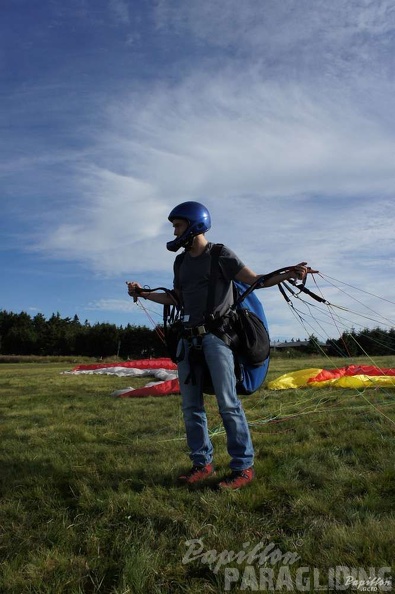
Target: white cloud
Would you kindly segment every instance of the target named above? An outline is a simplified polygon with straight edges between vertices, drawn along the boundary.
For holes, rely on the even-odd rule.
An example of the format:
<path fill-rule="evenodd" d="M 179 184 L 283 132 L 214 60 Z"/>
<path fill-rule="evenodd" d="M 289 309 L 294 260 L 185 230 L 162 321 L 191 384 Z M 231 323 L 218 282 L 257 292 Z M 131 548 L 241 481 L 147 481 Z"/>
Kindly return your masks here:
<path fill-rule="evenodd" d="M 236 56 L 253 54 L 253 61 L 271 64 L 270 71 L 279 73 L 285 69 L 292 77 L 314 72 L 329 76 L 337 76 L 341 73 L 355 74 L 356 67 L 362 73 L 364 64 L 379 60 L 388 50 L 388 37 L 384 37 L 395 29 L 395 13 L 392 1 L 370 2 L 363 0 L 333 0 L 329 3 L 325 0 L 281 0 L 267 0 L 259 2 L 255 0 L 245 0 L 241 3 L 237 0 L 204 0 L 185 2 L 174 0 L 160 0 L 157 5 L 156 18 L 158 29 L 186 35 L 213 48 L 232 49 Z M 382 69 L 390 64 L 383 62 Z"/>
<path fill-rule="evenodd" d="M 90 262 L 97 271 L 118 273 L 130 270 L 147 271 L 169 267 L 172 257 L 164 251 L 164 245 L 173 233 L 166 216 L 174 204 L 189 199 L 204 201 L 213 213 L 215 237 L 244 252 L 251 265 L 259 267 L 276 258 L 275 268 L 294 259 L 312 258 L 333 265 L 339 259 L 351 255 L 365 267 L 391 246 L 394 217 L 391 202 L 395 190 L 394 139 L 378 119 L 365 112 L 358 103 L 350 103 L 335 90 L 326 88 L 319 91 L 294 85 L 263 83 L 250 72 L 231 79 L 224 75 L 214 81 L 197 72 L 178 86 L 159 85 L 154 93 L 141 90 L 114 103 L 109 110 L 107 125 L 89 162 L 76 171 L 76 192 L 80 199 L 79 208 L 70 209 L 59 224 L 48 230 L 41 242 L 41 248 L 53 254 Z"/>
<path fill-rule="evenodd" d="M 134 308 L 133 302 L 130 298 L 126 300 L 118 299 L 101 299 L 97 301 L 91 302 L 88 304 L 87 309 L 106 311 L 113 311 L 130 313 Z"/>

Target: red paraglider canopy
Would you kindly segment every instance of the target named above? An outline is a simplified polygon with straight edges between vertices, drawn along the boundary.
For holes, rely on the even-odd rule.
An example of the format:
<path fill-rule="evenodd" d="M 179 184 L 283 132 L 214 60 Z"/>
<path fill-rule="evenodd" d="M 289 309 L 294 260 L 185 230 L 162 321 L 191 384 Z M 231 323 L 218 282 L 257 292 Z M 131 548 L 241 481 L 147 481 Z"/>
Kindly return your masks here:
<path fill-rule="evenodd" d="M 123 398 L 132 397 L 162 396 L 180 393 L 177 370 L 177 365 L 169 358 L 159 358 L 155 359 L 143 359 L 124 362 L 85 364 L 78 365 L 69 373 L 74 374 L 111 374 L 124 377 L 136 377 L 153 376 L 157 381 L 151 382 L 144 387 L 135 389 L 131 387 L 116 391 L 112 393 L 113 396 Z"/>

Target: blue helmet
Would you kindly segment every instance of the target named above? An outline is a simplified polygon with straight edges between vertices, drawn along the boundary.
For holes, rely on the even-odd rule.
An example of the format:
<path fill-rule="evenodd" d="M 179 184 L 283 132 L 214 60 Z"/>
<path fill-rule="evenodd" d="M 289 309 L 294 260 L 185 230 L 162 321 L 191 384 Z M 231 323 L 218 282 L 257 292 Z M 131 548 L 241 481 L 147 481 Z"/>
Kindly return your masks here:
<path fill-rule="evenodd" d="M 188 226 L 185 232 L 179 237 L 167 243 L 167 250 L 175 252 L 182 247 L 190 248 L 194 237 L 209 230 L 211 226 L 211 219 L 210 214 L 206 207 L 200 203 L 192 201 L 188 201 L 180 204 L 171 211 L 168 218 L 171 222 L 175 219 L 183 219 L 188 222 Z"/>

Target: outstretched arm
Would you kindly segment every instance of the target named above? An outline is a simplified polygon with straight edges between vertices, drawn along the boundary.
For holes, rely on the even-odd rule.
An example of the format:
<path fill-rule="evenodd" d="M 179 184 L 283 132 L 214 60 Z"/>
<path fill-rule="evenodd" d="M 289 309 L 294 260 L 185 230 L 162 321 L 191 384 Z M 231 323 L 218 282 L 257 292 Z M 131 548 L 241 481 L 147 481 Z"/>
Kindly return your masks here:
<path fill-rule="evenodd" d="M 174 305 L 176 302 L 176 298 L 172 297 L 171 293 L 163 292 L 157 292 L 145 291 L 139 283 L 133 281 L 131 282 L 126 282 L 128 289 L 128 293 L 136 302 L 138 297 L 141 297 L 150 301 L 164 305 Z"/>
<path fill-rule="evenodd" d="M 309 267 L 308 267 L 306 262 L 302 262 L 291 267 L 286 271 L 272 276 L 263 282 L 260 286 L 263 287 L 270 287 L 278 284 L 281 282 L 289 280 L 304 280 L 304 279 L 308 273 L 315 273 L 319 271 L 313 270 Z M 259 275 L 249 268 L 244 266 L 235 277 L 238 281 L 251 285 L 265 275 Z"/>

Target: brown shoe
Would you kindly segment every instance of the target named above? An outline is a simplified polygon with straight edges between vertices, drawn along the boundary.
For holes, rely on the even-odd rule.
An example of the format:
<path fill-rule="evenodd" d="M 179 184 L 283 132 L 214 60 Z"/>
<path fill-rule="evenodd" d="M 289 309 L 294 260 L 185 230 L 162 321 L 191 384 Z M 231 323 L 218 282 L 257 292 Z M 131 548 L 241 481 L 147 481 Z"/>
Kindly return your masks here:
<path fill-rule="evenodd" d="M 200 466 L 194 465 L 190 471 L 178 477 L 178 481 L 185 484 L 195 484 L 206 479 L 215 474 L 214 468 L 213 464 L 207 464 L 206 466 Z"/>
<path fill-rule="evenodd" d="M 222 481 L 218 484 L 218 488 L 222 490 L 230 489 L 231 490 L 236 490 L 242 488 L 246 486 L 254 480 L 255 474 L 253 467 L 240 471 L 232 471 L 232 473 Z"/>

